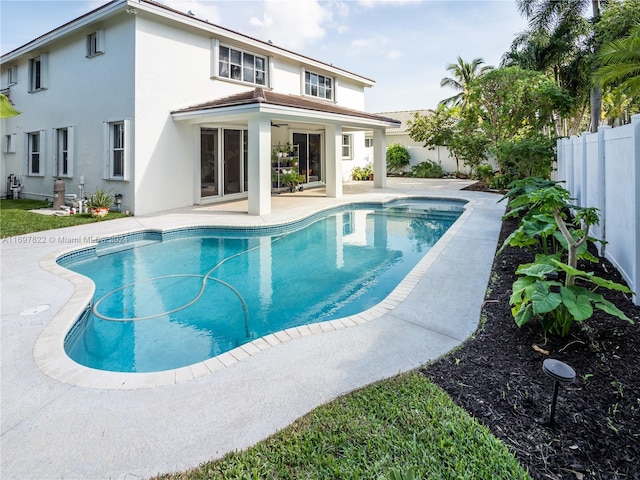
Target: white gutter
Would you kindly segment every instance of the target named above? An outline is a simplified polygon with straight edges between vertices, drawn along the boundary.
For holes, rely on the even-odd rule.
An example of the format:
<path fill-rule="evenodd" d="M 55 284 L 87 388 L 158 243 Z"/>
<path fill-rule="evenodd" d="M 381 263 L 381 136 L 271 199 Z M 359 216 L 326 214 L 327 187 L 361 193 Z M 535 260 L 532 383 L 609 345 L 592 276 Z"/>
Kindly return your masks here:
<path fill-rule="evenodd" d="M 252 103 L 254 104 L 213 108 L 206 108 L 185 112 L 177 112 L 172 114 L 174 121 L 187 121 L 191 123 L 199 123 L 211 119 L 227 119 L 231 116 L 236 116 L 245 119 L 247 114 L 256 113 L 262 113 L 269 114 L 279 119 L 293 121 L 302 121 L 333 124 L 360 128 L 365 127 L 375 127 L 386 128 L 399 126 L 399 122 L 390 122 L 351 115 L 326 112 L 262 103 Z"/>

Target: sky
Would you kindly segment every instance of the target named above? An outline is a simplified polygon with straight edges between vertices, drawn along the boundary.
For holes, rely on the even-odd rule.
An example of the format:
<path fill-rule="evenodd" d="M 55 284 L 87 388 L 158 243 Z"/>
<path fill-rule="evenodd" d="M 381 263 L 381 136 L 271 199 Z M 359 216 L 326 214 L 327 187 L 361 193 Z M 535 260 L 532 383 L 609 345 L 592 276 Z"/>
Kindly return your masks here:
<path fill-rule="evenodd" d="M 158 0 L 180 11 L 192 11 L 197 17 L 264 41 L 270 40 L 276 45 L 374 80 L 377 85 L 365 91 L 365 111 L 378 113 L 435 108 L 440 101 L 457 92 L 440 87 L 441 78 L 452 75 L 447 71 L 448 64 L 456 63 L 459 55 L 466 63 L 480 57 L 488 65 L 498 66 L 502 56 L 509 48 L 515 36 L 526 29 L 528 22 L 519 14 L 514 0 L 218 0 Z M 101 0 L 0 0 L 0 50 L 4 54 L 81 15 L 108 2 Z"/>

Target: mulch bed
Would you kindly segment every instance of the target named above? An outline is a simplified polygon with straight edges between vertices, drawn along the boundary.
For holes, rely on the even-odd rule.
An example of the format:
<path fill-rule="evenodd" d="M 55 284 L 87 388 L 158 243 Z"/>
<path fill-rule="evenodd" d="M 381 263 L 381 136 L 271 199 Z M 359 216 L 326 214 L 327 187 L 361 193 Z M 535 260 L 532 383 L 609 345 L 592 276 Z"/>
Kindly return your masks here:
<path fill-rule="evenodd" d="M 517 265 L 533 261 L 533 254 L 522 249 L 509 247 L 495 258 L 478 332 L 460 348 L 421 369 L 422 373 L 446 391 L 459 404 L 486 426 L 509 447 L 534 479 L 640 479 L 640 307 L 634 305 L 629 295 L 602 289 L 598 291 L 635 321 L 633 325 L 596 310 L 592 318 L 580 324 L 574 324 L 566 338 L 545 337 L 539 322 L 531 322 L 520 329 L 516 325 L 510 311 L 509 299 Z M 548 423 L 554 382 L 542 372 L 542 363 L 545 358 L 555 358 L 570 365 L 577 373 L 574 383 L 560 386 L 554 424 Z M 618 271 L 604 258 L 599 263 L 581 267 L 601 277 L 624 283 Z M 498 245 L 517 227 L 517 220 L 505 220 Z M 540 353 L 534 346 L 549 353 Z"/>

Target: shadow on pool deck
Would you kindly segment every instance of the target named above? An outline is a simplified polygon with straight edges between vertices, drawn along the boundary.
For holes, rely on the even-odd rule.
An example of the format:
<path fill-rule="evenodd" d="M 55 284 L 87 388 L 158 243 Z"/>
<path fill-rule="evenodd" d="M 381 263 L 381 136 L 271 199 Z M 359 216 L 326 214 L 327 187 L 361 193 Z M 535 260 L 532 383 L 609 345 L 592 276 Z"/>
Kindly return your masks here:
<path fill-rule="evenodd" d="M 127 218 L 13 238 L 2 244 L 2 438 L 2 479 L 49 478 L 137 478 L 194 467 L 201 463 L 260 441 L 317 406 L 353 389 L 416 367 L 443 354 L 466 339 L 476 328 L 504 211 L 496 195 L 458 190 L 471 182 L 390 178 L 386 189 L 373 189 L 370 181 L 345 184 L 343 199 L 325 199 L 323 189 L 273 196 L 273 213 L 260 217 L 248 216 L 245 201 L 175 210 L 161 214 Z M 331 329 L 284 342 L 205 375 L 189 379 L 176 373 L 174 384 L 137 389 L 91 388 L 74 385 L 75 378 L 53 379 L 37 368 L 49 352 L 62 347 L 60 335 L 45 339 L 43 350 L 33 351 L 37 340 L 71 303 L 80 308 L 92 294 L 71 281 L 53 274 L 41 265 L 61 252 L 81 246 L 67 241 L 80 238 L 87 239 L 142 229 L 211 224 L 264 225 L 296 219 L 313 211 L 355 201 L 383 201 L 402 196 L 419 196 L 469 199 L 469 208 L 425 258 L 422 272 L 413 276 L 412 286 L 405 291 L 403 301 L 377 308 L 378 316 L 352 328 Z M 96 372 L 88 371 L 88 378 L 100 377 Z M 55 363 L 48 374 L 56 376 Z"/>

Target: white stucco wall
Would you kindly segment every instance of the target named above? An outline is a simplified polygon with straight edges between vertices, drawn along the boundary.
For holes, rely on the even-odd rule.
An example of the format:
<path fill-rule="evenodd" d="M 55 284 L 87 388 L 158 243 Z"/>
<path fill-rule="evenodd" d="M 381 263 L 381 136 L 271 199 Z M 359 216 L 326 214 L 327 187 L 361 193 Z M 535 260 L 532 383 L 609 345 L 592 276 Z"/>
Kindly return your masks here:
<path fill-rule="evenodd" d="M 3 88 L 6 82 L 6 68 L 18 65 L 18 82 L 10 88 L 11 98 L 17 109 L 22 112 L 19 116 L 3 120 L 2 135 L 16 133 L 16 152 L 11 154 L 3 153 L 3 194 L 6 189 L 6 176 L 12 173 L 23 174 L 23 188 L 20 196 L 28 198 L 53 199 L 53 135 L 56 128 L 73 127 L 74 137 L 73 178 L 64 178 L 66 192 L 79 194 L 80 176 L 84 176 L 86 191 L 90 192 L 98 187 L 131 196 L 132 192 L 129 185 L 120 182 L 104 181 L 104 143 L 103 122 L 116 121 L 133 117 L 133 75 L 134 59 L 133 55 L 134 31 L 133 19 L 124 13 L 111 21 L 88 26 L 45 47 L 9 62 L 2 67 Z M 26 176 L 26 134 L 41 130 L 45 130 L 45 140 L 41 155 L 41 176 Z M 41 53 L 48 53 L 48 85 L 46 90 L 29 93 L 29 78 L 28 71 L 29 59 L 37 57 Z M 105 36 L 105 54 L 86 59 L 86 36 L 99 27 L 104 28 Z"/>
<path fill-rule="evenodd" d="M 84 177 L 87 194 L 100 187 L 123 195 L 123 209 L 139 214 L 192 205 L 199 195 L 199 127 L 172 120 L 171 111 L 254 89 L 255 85 L 212 77 L 215 41 L 272 59 L 270 84 L 275 92 L 298 95 L 303 94 L 302 68 L 336 77 L 336 98 L 339 105 L 360 110 L 364 108 L 364 84 L 353 78 L 322 69 L 315 60 L 304 66 L 304 59 L 272 52 L 273 47 L 250 40 L 244 46 L 238 35 L 222 31 L 218 36 L 207 30 L 209 26 L 185 20 L 173 13 L 163 11 L 159 16 L 140 6 L 133 15 L 122 10 L 111 16 L 76 30 L 47 45 L 42 51 L 49 53 L 48 89 L 32 94 L 28 93 L 28 61 L 41 52 L 33 51 L 2 66 L 3 88 L 7 77 L 6 69 L 18 64 L 18 84 L 11 87 L 11 98 L 23 115 L 2 121 L 3 134 L 17 133 L 17 152 L 2 154 L 3 175 L 2 188 L 6 194 L 6 176 L 11 173 L 22 173 L 24 181 L 22 196 L 51 199 L 53 195 L 53 158 L 52 143 L 53 129 L 72 126 L 74 130 L 73 178 L 65 179 L 67 193 L 79 193 L 80 176 Z M 130 154 L 128 181 L 104 179 L 106 146 L 105 123 L 129 119 L 131 128 L 128 142 Z M 42 156 L 44 176 L 26 177 L 25 133 L 41 130 L 46 132 L 45 149 Z M 104 29 L 106 53 L 86 59 L 86 36 L 99 28 Z M 363 132 L 354 132 L 354 158 L 362 159 L 366 155 Z M 273 129 L 272 143 L 291 141 L 292 128 Z M 248 128 L 245 120 L 239 118 L 237 123 L 223 126 L 233 128 Z"/>

